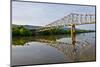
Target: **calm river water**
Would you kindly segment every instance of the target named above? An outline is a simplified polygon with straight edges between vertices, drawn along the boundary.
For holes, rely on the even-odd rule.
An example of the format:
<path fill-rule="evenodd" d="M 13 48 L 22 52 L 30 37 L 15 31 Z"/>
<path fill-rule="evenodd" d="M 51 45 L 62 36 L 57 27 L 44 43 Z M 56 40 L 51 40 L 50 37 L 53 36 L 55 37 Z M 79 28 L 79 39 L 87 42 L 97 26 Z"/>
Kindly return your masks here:
<path fill-rule="evenodd" d="M 96 53 L 95 48 L 96 50 L 95 37 L 95 32 L 91 32 L 93 33 L 86 33 L 76 34 L 76 40 L 75 45 L 72 44 L 71 41 L 72 43 L 70 35 L 62 35 L 48 36 L 44 36 L 22 37 L 16 37 L 11 40 L 13 40 L 12 43 L 12 65 L 19 65 L 36 64 L 53 63 L 71 62 L 90 61 L 95 61 L 96 59 Z"/>

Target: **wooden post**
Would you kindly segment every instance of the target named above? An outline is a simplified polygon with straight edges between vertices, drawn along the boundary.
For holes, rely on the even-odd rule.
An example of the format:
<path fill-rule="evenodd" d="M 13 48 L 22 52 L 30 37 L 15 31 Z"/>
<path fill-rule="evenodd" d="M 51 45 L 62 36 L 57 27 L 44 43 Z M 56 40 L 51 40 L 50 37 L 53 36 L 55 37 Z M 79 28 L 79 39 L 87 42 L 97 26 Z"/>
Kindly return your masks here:
<path fill-rule="evenodd" d="M 72 24 L 71 27 L 71 32 L 72 44 L 75 45 L 76 40 L 76 36 L 75 32 L 76 34 L 75 28 L 75 24 Z"/>

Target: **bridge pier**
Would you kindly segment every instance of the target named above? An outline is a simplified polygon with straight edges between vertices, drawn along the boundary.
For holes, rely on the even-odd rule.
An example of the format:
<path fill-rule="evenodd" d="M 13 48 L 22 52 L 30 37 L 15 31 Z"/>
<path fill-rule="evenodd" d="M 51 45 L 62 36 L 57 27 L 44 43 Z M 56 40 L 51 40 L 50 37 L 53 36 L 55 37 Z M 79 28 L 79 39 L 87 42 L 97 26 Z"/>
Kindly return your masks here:
<path fill-rule="evenodd" d="M 72 45 L 75 45 L 76 39 L 76 33 L 75 28 L 75 24 L 72 24 L 71 27 L 71 33 Z"/>

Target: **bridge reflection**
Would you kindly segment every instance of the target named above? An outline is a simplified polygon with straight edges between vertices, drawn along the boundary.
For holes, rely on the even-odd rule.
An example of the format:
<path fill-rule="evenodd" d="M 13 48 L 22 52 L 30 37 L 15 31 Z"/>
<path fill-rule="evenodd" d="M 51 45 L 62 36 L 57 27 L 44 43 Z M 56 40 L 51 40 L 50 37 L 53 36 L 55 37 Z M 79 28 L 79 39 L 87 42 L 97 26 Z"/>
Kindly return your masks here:
<path fill-rule="evenodd" d="M 67 56 L 70 60 L 70 62 L 74 62 L 72 61 L 76 62 L 74 61 L 79 61 L 80 51 L 81 53 L 80 49 L 81 49 L 85 50 L 83 49 L 89 45 L 90 44 L 85 41 L 83 41 L 81 42 L 76 40 L 76 34 L 74 33 L 71 37 L 71 39 L 72 37 L 71 42 L 66 42 L 68 41 L 64 42 L 58 41 L 60 39 L 65 37 L 66 36 L 61 37 L 63 36 L 59 37 L 61 36 L 48 36 L 50 37 L 46 36 L 41 36 L 37 37 L 39 36 L 34 37 L 30 37 L 26 38 L 28 37 L 22 37 L 24 38 L 21 37 L 13 39 L 13 42 L 12 42 L 14 46 L 20 45 L 21 46 L 26 46 L 31 45 L 31 42 L 38 42 L 45 43 L 45 45 L 49 45 L 48 46 L 56 48 L 56 49 L 62 53 L 63 53 L 67 60 Z"/>

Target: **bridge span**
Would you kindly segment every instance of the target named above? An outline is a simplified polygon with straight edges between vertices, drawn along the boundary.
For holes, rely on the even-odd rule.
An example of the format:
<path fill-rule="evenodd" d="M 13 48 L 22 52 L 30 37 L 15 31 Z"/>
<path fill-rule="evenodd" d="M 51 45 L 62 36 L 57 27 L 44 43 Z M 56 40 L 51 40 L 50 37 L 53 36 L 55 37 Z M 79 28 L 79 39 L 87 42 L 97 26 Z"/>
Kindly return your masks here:
<path fill-rule="evenodd" d="M 64 16 L 64 17 L 52 22 L 51 23 L 46 25 L 43 27 L 39 29 L 39 31 L 43 31 L 50 30 L 50 29 L 62 27 L 67 26 L 71 26 L 71 33 L 72 43 L 74 46 L 76 39 L 76 37 L 75 32 L 76 34 L 75 27 L 77 25 L 82 25 L 91 24 L 95 24 L 96 23 L 95 14 L 81 14 L 75 13 L 71 13 L 66 16 Z"/>

